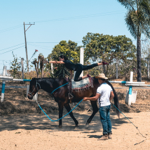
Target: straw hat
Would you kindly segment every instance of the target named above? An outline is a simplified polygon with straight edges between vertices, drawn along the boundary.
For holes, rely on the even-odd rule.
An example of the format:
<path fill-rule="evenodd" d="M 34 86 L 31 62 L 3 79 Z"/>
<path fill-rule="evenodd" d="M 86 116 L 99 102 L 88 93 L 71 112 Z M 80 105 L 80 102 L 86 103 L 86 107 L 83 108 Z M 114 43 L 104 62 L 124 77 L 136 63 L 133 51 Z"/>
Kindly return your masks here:
<path fill-rule="evenodd" d="M 109 79 L 104 75 L 106 74 L 102 73 L 97 76 L 94 77 L 96 78 L 105 79 Z"/>

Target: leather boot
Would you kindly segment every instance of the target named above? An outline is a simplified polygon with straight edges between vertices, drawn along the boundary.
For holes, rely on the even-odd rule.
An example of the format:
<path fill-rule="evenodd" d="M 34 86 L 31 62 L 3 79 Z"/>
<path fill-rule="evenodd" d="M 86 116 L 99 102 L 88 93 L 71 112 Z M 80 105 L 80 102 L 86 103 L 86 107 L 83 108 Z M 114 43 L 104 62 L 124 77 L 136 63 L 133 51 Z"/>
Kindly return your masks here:
<path fill-rule="evenodd" d="M 108 140 L 108 135 L 104 135 L 99 139 L 102 140 Z"/>
<path fill-rule="evenodd" d="M 112 139 L 112 133 L 109 133 L 108 135 L 108 139 Z"/>

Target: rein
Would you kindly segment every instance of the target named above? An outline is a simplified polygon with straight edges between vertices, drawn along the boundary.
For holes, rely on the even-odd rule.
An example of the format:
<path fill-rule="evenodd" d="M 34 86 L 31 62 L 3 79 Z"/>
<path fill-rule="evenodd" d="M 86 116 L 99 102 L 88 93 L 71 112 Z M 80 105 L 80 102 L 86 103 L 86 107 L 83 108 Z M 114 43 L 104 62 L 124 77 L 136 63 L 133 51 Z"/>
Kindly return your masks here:
<path fill-rule="evenodd" d="M 82 98 L 82 100 L 78 102 L 78 104 L 66 114 L 60 118 L 56 120 L 52 120 L 46 113 L 42 108 L 38 102 L 36 99 L 36 103 L 37 103 L 39 107 L 47 117 L 50 121 L 55 122 L 60 120 L 64 118 L 65 117 L 75 109 L 83 100 Z"/>
<path fill-rule="evenodd" d="M 40 105 L 37 100 L 35 100 L 39 107 L 47 117 L 50 121 L 55 122 L 60 120 L 66 116 L 74 110 L 83 100 L 82 98 L 81 102 L 80 100 L 77 105 L 66 114 L 60 118 L 56 120 L 52 120 L 46 113 L 42 108 Z M 28 93 L 32 95 L 32 93 L 33 93 L 35 89 L 37 89 L 37 85 L 39 85 L 39 89 L 37 90 L 42 89 L 41 88 L 40 84 L 36 81 L 36 85 L 32 92 L 30 92 Z M 68 84 L 68 82 L 58 87 L 51 92 L 52 95 L 53 93 L 53 92 L 60 88 L 61 87 L 62 87 Z"/>
<path fill-rule="evenodd" d="M 119 112 L 123 114 L 126 119 L 129 120 L 129 121 L 138 131 L 142 137 L 146 138 L 139 130 L 137 126 L 135 126 L 135 125 L 129 118 L 125 116 L 125 114 L 118 109 L 114 104 L 112 104 Z"/>
<path fill-rule="evenodd" d="M 68 84 L 68 82 L 58 87 L 51 92 L 52 95 L 53 93 L 53 92 L 60 88 L 61 87 L 62 87 Z"/>
<path fill-rule="evenodd" d="M 83 100 L 83 99 L 77 103 L 77 105 L 66 114 L 60 118 L 56 120 L 51 119 L 42 108 L 38 102 L 39 101 L 35 100 L 39 107 L 47 117 L 50 121 L 54 122 L 58 121 L 62 119 L 72 112 Z M 135 126 L 131 120 L 127 117 L 125 116 L 123 112 L 122 112 L 113 104 L 112 104 L 118 111 L 124 115 L 127 120 L 129 120 L 130 123 L 137 129 L 141 136 L 145 138 L 146 139 L 147 139 L 139 130 L 137 126 Z M 52 95 L 53 93 L 53 92 L 60 88 L 61 87 L 62 87 L 68 84 L 68 82 L 58 87 L 51 92 Z M 38 84 L 40 88 L 37 90 L 41 89 L 41 87 L 39 83 L 37 81 L 36 84 L 36 89 Z M 31 94 L 32 94 L 34 90 L 30 93 Z"/>

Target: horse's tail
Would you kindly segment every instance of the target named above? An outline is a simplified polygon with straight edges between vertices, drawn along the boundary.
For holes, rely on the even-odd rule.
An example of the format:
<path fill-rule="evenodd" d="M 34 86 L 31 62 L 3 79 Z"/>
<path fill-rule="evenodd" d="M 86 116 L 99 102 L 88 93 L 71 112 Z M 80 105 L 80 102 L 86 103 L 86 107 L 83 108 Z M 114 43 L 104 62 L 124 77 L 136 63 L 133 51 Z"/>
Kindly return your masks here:
<path fill-rule="evenodd" d="M 114 94 L 114 105 L 119 109 L 116 109 L 116 112 L 119 118 L 120 115 L 119 108 L 120 110 L 118 97 L 114 88 L 111 83 L 107 80 L 106 83 L 112 87 Z"/>

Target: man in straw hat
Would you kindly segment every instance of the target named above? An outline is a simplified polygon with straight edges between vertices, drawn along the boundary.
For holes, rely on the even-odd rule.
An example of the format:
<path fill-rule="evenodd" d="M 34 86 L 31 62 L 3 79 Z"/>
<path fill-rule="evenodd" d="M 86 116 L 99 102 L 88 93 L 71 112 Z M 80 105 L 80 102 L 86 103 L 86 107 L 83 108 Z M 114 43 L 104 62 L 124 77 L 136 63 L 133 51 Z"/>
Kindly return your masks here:
<path fill-rule="evenodd" d="M 102 124 L 103 130 L 103 135 L 100 139 L 104 140 L 111 139 L 112 131 L 111 132 L 112 127 L 110 117 L 110 109 L 111 105 L 110 101 L 114 98 L 114 94 L 112 89 L 111 86 L 106 83 L 106 81 L 108 78 L 102 73 L 95 77 L 96 78 L 97 78 L 100 85 L 97 89 L 97 92 L 95 96 L 93 97 L 84 97 L 83 101 L 89 100 L 94 101 L 98 100 L 99 105 L 100 119 Z"/>

